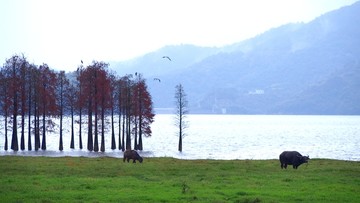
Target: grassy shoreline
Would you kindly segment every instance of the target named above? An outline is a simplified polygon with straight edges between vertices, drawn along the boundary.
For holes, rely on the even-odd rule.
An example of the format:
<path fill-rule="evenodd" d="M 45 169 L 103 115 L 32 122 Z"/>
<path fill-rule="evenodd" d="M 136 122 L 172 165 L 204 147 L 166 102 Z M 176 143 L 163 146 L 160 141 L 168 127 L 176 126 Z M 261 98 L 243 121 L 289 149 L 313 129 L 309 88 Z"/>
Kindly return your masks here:
<path fill-rule="evenodd" d="M 145 158 L 143 164 L 123 163 L 122 159 L 107 157 L 92 158 L 80 157 L 37 157 L 4 156 L 0 158 L 0 201 L 5 202 L 357 202 L 360 198 L 360 162 L 320 159 L 310 160 L 309 164 L 302 165 L 296 170 L 290 168 L 282 171 L 278 160 L 183 160 L 171 158 Z"/>

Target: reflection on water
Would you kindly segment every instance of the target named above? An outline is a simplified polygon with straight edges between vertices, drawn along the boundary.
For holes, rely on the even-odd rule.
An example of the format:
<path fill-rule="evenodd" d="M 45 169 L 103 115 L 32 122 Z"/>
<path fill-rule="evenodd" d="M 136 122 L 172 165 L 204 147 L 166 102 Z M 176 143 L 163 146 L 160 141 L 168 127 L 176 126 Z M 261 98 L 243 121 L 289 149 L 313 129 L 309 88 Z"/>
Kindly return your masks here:
<path fill-rule="evenodd" d="M 296 150 L 304 155 L 308 155 L 312 158 L 324 158 L 360 161 L 360 116 L 270 116 L 252 115 L 248 116 L 238 115 L 188 115 L 189 127 L 186 132 L 187 134 L 183 141 L 183 153 L 177 151 L 178 138 L 176 135 L 177 130 L 173 123 L 173 115 L 157 115 L 152 126 L 153 134 L 151 138 L 145 138 L 143 141 L 145 150 L 139 153 L 146 157 L 172 157 L 186 159 L 277 159 L 279 154 L 285 150 Z M 3 132 L 0 136 L 0 155 L 48 156 L 79 156 L 96 157 L 101 156 L 122 157 L 122 150 L 110 150 L 110 132 L 106 139 L 106 152 L 90 152 L 85 149 L 79 150 L 78 136 L 75 137 L 75 145 L 76 149 L 70 149 L 70 132 L 66 129 L 64 137 L 64 151 L 58 151 L 59 135 L 54 133 L 47 136 L 47 151 L 23 151 L 13 152 L 12 150 L 4 151 L 4 137 Z M 83 136 L 83 146 L 86 147 L 87 140 L 86 136 Z M 7 138 L 10 144 L 11 137 Z M 82 135 L 86 135 L 85 131 Z M 69 124 L 70 121 L 65 121 Z"/>

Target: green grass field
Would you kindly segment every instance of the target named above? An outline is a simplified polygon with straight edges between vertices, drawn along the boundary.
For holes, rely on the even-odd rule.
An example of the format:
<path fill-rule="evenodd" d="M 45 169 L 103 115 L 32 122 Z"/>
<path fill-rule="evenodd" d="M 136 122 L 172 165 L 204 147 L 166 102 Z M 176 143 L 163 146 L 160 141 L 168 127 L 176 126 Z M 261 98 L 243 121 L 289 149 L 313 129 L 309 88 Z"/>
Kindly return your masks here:
<path fill-rule="evenodd" d="M 3 156 L 0 159 L 0 202 L 360 202 L 360 162 L 316 159 L 302 165 L 295 171 L 291 166 L 286 170 L 281 170 L 278 160 L 235 160 L 231 161 L 215 160 L 181 160 L 170 158 L 145 158 L 143 164 L 123 163 L 122 159 L 105 158 L 64 157 L 60 158 Z"/>

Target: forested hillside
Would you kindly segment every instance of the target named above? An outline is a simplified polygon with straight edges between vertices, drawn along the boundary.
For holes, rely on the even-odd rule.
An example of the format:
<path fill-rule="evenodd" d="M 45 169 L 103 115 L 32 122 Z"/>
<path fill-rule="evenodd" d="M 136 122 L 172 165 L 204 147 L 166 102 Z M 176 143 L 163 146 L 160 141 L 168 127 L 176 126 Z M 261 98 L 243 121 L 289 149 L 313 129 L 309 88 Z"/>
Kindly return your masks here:
<path fill-rule="evenodd" d="M 204 48 L 187 45 L 170 46 L 136 59 L 130 62 L 112 65 L 117 71 L 134 72 L 143 71 L 152 73 L 148 79 L 160 78 L 161 82 L 150 82 L 149 87 L 154 99 L 155 108 L 167 108 L 173 106 L 173 98 L 176 84 L 182 83 L 187 94 L 191 113 L 221 113 L 244 114 L 360 114 L 360 94 L 359 88 L 360 67 L 360 28 L 357 24 L 360 20 L 360 1 L 350 6 L 325 14 L 308 23 L 300 23 L 290 24 L 275 28 L 253 38 L 229 46 L 217 48 Z M 171 61 L 162 58 L 163 55 L 171 56 Z"/>

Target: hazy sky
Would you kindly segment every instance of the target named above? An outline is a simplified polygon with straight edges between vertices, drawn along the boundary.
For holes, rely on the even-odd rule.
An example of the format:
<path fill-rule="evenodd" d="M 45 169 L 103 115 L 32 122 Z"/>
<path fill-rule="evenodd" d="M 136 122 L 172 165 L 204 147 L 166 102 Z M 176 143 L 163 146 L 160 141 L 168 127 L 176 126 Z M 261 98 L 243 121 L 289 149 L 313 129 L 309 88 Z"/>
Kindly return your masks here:
<path fill-rule="evenodd" d="M 30 62 L 37 64 L 47 63 L 52 69 L 75 70 L 82 59 L 86 65 L 95 60 L 111 61 L 130 59 L 158 49 L 166 45 L 189 44 L 204 46 L 221 46 L 234 43 L 254 36 L 272 28 L 291 22 L 307 22 L 324 13 L 353 3 L 358 0 L 0 0 L 0 64 L 4 63 L 6 59 L 17 53 L 24 53 Z"/>

